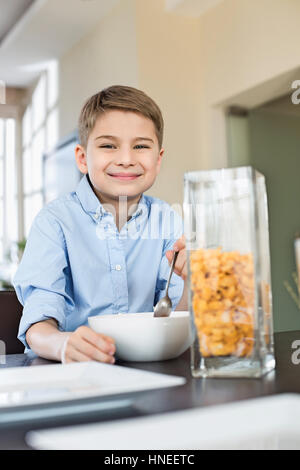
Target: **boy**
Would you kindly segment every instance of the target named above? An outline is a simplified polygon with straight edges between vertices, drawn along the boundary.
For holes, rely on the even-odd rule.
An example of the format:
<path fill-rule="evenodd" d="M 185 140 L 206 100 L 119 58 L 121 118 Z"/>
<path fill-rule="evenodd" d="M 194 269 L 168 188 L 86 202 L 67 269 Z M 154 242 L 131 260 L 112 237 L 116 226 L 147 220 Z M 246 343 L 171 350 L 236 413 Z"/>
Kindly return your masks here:
<path fill-rule="evenodd" d="M 19 330 L 19 339 L 41 357 L 64 362 L 95 360 L 114 364 L 115 345 L 113 338 L 96 333 L 87 326 L 89 315 L 151 311 L 158 300 L 163 297 L 173 249 L 180 251 L 168 293 L 175 309 L 187 310 L 187 298 L 185 254 L 181 219 L 166 202 L 142 194 L 152 186 L 159 171 L 164 151 L 162 147 L 163 129 L 163 119 L 160 110 L 153 100 L 140 90 L 123 86 L 112 86 L 91 97 L 83 107 L 79 120 L 79 134 L 80 144 L 75 147 L 76 163 L 83 176 L 75 191 L 46 205 L 37 216 L 31 229 L 24 254 L 14 280 L 14 284 L 18 297 L 24 308 Z"/>

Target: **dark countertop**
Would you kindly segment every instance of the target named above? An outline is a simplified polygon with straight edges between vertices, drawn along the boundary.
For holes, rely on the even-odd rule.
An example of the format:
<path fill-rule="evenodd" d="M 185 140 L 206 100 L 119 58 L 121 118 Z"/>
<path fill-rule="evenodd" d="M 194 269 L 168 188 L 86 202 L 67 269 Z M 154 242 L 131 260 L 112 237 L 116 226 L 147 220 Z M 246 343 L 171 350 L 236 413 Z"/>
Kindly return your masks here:
<path fill-rule="evenodd" d="M 209 406 L 229 402 L 283 393 L 300 393 L 300 365 L 293 364 L 292 357 L 294 350 L 292 346 L 293 341 L 298 340 L 300 349 L 300 331 L 275 333 L 275 347 L 276 369 L 259 379 L 250 378 L 244 379 L 200 378 L 192 378 L 190 371 L 190 355 L 189 350 L 177 359 L 163 362 L 145 363 L 119 363 L 119 365 L 161 373 L 183 376 L 187 378 L 187 383 L 183 386 L 146 392 L 137 394 L 132 407 L 117 411 L 110 411 L 106 414 L 102 412 L 76 416 L 53 418 L 38 422 L 5 425 L 0 428 L 0 449 L 27 449 L 24 437 L 27 431 L 33 429 L 54 427 L 125 418 L 166 412 L 196 407 Z M 31 354 L 18 354 L 14 355 L 6 355 L 6 364 L 0 364 L 0 368 L 41 365 L 53 363 Z"/>

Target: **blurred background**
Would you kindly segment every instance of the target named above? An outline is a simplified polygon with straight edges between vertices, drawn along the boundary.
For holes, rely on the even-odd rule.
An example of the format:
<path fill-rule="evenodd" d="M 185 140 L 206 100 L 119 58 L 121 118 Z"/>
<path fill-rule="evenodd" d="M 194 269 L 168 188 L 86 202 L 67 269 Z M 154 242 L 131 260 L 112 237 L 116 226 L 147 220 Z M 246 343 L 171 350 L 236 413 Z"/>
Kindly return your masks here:
<path fill-rule="evenodd" d="M 115 84 L 134 86 L 145 91 L 160 104 L 165 120 L 165 156 L 160 176 L 149 193 L 172 204 L 181 204 L 183 196 L 183 175 L 184 171 L 247 165 L 252 165 L 266 176 L 269 205 L 275 331 L 300 329 L 300 310 L 286 284 L 298 295 L 295 280 L 294 235 L 300 228 L 299 204 L 300 200 L 300 106 L 291 102 L 292 84 L 300 78 L 300 0 L 0 0 L 0 282 L 3 290 L 9 289 L 11 277 L 22 254 L 33 218 L 46 202 L 75 188 L 79 178 L 74 159 L 74 147 L 77 141 L 77 122 L 80 110 L 86 99 L 103 88 Z"/>

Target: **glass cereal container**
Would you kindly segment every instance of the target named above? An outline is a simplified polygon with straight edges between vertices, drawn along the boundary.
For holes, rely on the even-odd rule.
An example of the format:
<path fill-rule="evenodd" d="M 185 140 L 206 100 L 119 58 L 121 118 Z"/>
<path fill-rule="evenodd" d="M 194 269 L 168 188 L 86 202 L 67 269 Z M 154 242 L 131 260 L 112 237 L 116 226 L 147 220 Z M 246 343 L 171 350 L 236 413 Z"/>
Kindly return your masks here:
<path fill-rule="evenodd" d="M 184 181 L 184 221 L 188 263 L 189 307 L 195 338 L 191 352 L 191 368 L 193 377 L 258 377 L 275 368 L 273 337 L 272 306 L 267 198 L 264 176 L 251 167 L 241 167 L 216 170 L 185 173 Z"/>

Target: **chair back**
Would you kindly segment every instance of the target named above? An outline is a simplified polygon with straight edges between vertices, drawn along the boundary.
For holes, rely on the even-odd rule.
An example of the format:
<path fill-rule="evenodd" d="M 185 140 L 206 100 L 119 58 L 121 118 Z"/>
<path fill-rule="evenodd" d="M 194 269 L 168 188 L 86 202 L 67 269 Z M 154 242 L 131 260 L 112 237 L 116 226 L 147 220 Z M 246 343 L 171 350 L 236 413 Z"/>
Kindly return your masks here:
<path fill-rule="evenodd" d="M 0 340 L 4 342 L 5 350 L 5 354 L 16 354 L 24 352 L 24 345 L 19 341 L 17 337 L 19 325 L 22 314 L 23 307 L 18 300 L 16 294 L 14 290 L 0 290 Z"/>

